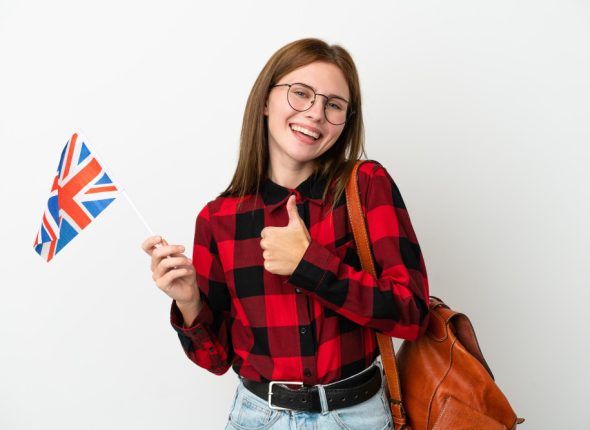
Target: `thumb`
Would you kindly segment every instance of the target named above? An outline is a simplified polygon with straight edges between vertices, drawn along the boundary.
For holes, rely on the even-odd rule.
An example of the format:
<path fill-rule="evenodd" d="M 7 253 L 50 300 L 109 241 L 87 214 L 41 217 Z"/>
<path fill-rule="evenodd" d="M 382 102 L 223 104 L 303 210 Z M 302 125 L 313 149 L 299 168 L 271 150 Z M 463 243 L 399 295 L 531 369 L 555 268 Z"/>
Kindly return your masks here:
<path fill-rule="evenodd" d="M 298 224 L 299 223 L 301 219 L 298 212 L 296 204 L 296 197 L 295 195 L 291 195 L 288 200 L 286 205 L 288 213 L 289 219 L 289 225 L 296 223 Z"/>

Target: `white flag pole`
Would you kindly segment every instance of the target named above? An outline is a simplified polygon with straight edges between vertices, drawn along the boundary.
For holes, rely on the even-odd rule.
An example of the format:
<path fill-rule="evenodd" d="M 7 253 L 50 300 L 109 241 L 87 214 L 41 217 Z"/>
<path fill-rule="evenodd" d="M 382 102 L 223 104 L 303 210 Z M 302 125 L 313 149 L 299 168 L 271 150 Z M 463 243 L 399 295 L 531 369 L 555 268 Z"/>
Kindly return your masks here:
<path fill-rule="evenodd" d="M 79 129 L 78 136 L 89 148 L 93 155 L 101 165 L 103 169 L 111 179 L 119 191 L 127 200 L 131 206 L 150 234 L 150 235 L 154 236 L 155 235 L 153 231 L 150 227 L 145 219 L 141 214 L 129 196 L 120 182 L 118 182 L 112 174 L 112 171 L 106 167 L 107 165 L 105 164 L 93 145 L 89 142 L 87 134 L 81 129 Z"/>

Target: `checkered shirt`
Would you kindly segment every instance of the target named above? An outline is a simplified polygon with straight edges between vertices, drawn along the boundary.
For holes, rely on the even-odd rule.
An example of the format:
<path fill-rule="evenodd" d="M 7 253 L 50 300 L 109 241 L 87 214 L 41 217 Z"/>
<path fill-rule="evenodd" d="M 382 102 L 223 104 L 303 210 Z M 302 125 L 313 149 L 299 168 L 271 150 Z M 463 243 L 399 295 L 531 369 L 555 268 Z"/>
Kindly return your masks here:
<path fill-rule="evenodd" d="M 317 175 L 311 175 L 295 189 L 284 188 L 267 178 L 263 183 L 259 195 L 247 195 L 238 210 L 238 198 L 221 196 L 206 205 L 197 216 L 193 256 L 203 307 L 192 326 L 184 328 L 182 315 L 173 301 L 171 312 L 171 322 L 188 357 L 198 365 L 216 374 L 223 374 L 231 367 L 241 376 L 256 381 L 280 380 L 301 381 L 306 385 L 325 384 L 353 375 L 368 367 L 379 353 L 374 330 L 396 337 L 413 340 L 424 333 L 428 320 L 428 281 L 423 257 L 406 208 L 398 188 L 385 168 L 375 161 L 367 161 L 358 169 L 362 208 L 366 218 L 377 277 L 362 271 L 348 218 L 344 195 L 332 212 L 329 204 L 320 199 L 326 182 Z M 290 276 L 272 274 L 264 269 L 260 233 L 265 226 L 284 226 L 288 225 L 287 198 L 296 194 L 297 209 L 311 236 L 311 242 L 298 266 Z"/>

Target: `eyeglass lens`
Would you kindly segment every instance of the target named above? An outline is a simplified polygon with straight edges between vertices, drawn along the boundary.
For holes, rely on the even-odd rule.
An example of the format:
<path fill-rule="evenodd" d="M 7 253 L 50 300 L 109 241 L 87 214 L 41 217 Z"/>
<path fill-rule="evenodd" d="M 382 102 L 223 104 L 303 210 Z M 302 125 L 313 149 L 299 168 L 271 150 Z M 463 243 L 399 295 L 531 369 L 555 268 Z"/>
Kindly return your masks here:
<path fill-rule="evenodd" d="M 288 102 L 293 109 L 303 112 L 311 108 L 314 102 L 315 94 L 312 88 L 298 84 L 293 84 L 288 91 Z M 348 103 L 346 101 L 336 97 L 332 97 L 327 99 L 324 106 L 324 110 L 326 118 L 330 123 L 337 125 L 345 123 L 347 118 Z M 318 96 L 322 98 L 326 96 Z"/>

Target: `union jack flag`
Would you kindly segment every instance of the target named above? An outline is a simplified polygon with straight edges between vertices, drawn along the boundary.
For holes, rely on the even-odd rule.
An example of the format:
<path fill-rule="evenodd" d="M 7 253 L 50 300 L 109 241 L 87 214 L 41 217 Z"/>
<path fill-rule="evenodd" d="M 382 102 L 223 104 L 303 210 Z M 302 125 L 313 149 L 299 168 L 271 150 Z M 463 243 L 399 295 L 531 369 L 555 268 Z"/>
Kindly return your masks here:
<path fill-rule="evenodd" d="M 36 237 L 34 244 L 35 251 L 47 261 L 49 261 L 116 198 L 118 192 L 116 187 L 96 158 L 89 149 L 88 145 L 75 133 L 67 143 L 61 155 L 57 171 L 43 217 L 41 227 Z"/>

